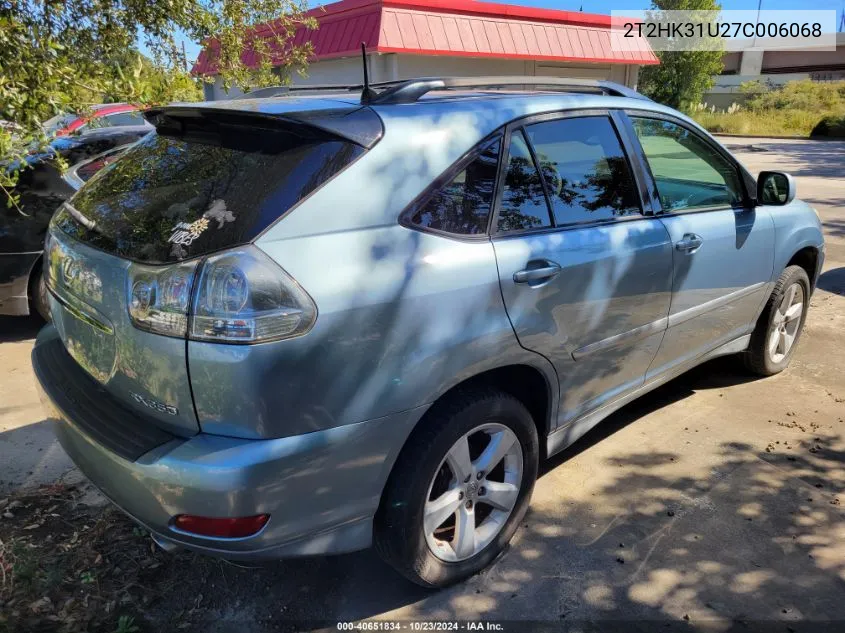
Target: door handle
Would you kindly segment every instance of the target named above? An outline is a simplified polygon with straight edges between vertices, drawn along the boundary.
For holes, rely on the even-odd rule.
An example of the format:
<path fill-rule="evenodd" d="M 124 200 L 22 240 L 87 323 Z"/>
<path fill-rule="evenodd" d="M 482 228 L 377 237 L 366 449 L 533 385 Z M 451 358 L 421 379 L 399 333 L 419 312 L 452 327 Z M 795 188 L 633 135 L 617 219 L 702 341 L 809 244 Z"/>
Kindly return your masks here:
<path fill-rule="evenodd" d="M 683 236 L 683 238 L 675 244 L 676 250 L 687 252 L 693 252 L 702 246 L 703 240 L 699 235 L 692 233 L 688 233 Z"/>
<path fill-rule="evenodd" d="M 529 268 L 513 273 L 513 279 L 515 283 L 521 283 L 544 282 L 550 280 L 558 275 L 562 269 L 558 263 L 547 261 L 541 261 L 545 266 L 534 268 Z"/>

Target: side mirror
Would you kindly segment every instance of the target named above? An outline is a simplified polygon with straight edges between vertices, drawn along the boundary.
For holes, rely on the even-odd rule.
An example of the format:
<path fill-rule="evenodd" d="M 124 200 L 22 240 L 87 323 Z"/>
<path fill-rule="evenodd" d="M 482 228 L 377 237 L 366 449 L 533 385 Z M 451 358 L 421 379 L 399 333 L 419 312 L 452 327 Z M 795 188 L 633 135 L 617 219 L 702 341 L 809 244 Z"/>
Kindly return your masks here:
<path fill-rule="evenodd" d="M 761 171 L 757 180 L 757 203 L 764 205 L 782 206 L 788 204 L 795 198 L 796 192 L 796 186 L 794 178 L 790 175 L 783 172 L 767 171 Z"/>

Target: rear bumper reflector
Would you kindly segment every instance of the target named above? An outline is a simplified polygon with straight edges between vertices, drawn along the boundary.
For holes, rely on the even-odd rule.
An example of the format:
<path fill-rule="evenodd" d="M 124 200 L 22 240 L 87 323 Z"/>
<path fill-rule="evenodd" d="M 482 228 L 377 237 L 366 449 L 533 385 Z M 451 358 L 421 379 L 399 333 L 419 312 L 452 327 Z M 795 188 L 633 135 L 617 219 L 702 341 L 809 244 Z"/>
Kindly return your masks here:
<path fill-rule="evenodd" d="M 266 525 L 269 519 L 270 514 L 262 514 L 246 517 L 205 517 L 183 514 L 173 518 L 173 528 L 195 535 L 219 538 L 242 538 L 255 535 Z"/>

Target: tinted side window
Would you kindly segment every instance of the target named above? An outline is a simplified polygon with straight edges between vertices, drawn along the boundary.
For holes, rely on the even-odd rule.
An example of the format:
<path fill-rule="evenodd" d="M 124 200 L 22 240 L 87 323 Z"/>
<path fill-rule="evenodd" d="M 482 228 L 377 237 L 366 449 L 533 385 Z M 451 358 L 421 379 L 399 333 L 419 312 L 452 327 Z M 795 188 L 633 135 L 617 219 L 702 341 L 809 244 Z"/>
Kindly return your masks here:
<path fill-rule="evenodd" d="M 450 182 L 439 189 L 411 216 L 411 223 L 418 226 L 456 234 L 472 235 L 486 233 L 491 208 L 501 142 L 499 138 L 480 151 L 474 160 Z"/>
<path fill-rule="evenodd" d="M 605 116 L 568 118 L 537 123 L 525 128 L 546 181 L 555 221 L 558 226 L 576 223 L 610 219 L 641 213 L 640 204 L 634 180 L 621 144 L 610 118 Z"/>
<path fill-rule="evenodd" d="M 126 112 L 109 115 L 101 118 L 107 119 L 109 126 L 124 126 L 143 125 L 144 120 L 140 113 L 141 112 L 132 111 L 134 112 Z"/>
<path fill-rule="evenodd" d="M 664 211 L 677 211 L 712 206 L 739 206 L 743 202 L 742 190 L 735 166 L 699 137 L 680 125 L 667 121 L 655 119 L 632 117 L 632 121 L 657 186 L 661 204 Z"/>
<path fill-rule="evenodd" d="M 79 167 L 76 171 L 77 177 L 84 182 L 86 182 L 103 168 L 119 159 L 123 151 L 115 151 L 115 152 L 104 154 Z"/>
<path fill-rule="evenodd" d="M 550 215 L 541 180 L 522 131 L 517 130 L 512 133 L 510 141 L 508 162 L 503 191 L 502 201 L 498 217 L 498 230 L 503 232 L 541 228 L 551 226 Z"/>

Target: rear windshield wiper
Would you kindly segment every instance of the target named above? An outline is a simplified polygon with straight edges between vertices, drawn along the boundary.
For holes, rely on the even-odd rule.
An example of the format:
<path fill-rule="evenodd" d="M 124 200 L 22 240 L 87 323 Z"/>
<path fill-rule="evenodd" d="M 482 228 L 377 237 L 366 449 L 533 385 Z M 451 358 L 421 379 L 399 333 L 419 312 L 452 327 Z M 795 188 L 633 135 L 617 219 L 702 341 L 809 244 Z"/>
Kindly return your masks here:
<path fill-rule="evenodd" d="M 84 215 L 81 212 L 68 202 L 64 202 L 63 206 L 73 218 L 87 229 L 92 230 L 102 235 L 103 234 L 97 225 L 97 223 Z"/>

